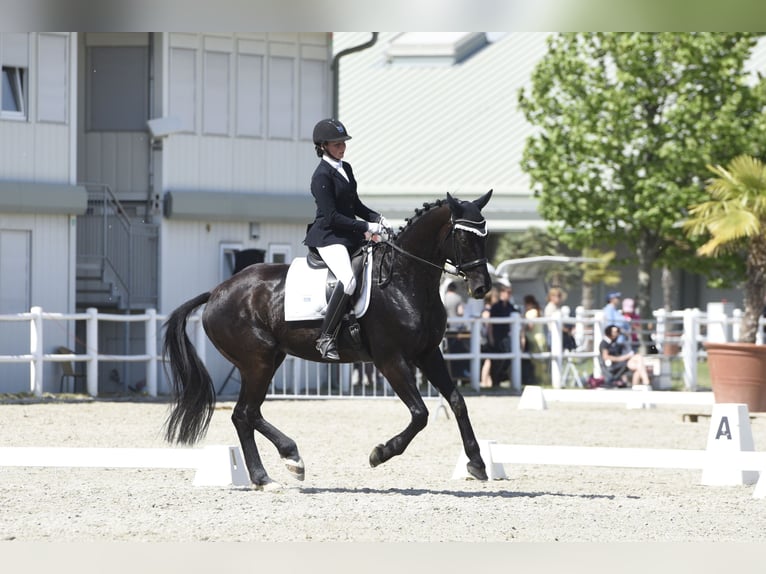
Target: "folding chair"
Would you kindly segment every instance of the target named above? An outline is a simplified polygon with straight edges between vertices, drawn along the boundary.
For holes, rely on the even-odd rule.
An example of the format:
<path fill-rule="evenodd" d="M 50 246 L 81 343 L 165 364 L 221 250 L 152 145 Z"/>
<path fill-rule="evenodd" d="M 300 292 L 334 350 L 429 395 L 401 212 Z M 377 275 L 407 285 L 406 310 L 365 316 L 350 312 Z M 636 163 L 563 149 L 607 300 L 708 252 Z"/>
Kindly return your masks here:
<path fill-rule="evenodd" d="M 76 383 L 78 379 L 84 379 L 86 378 L 84 374 L 77 373 L 73 361 L 65 361 L 58 363 L 61 365 L 62 373 L 60 380 L 60 393 L 64 393 L 64 384 L 67 379 L 71 379 L 72 383 L 72 388 L 71 392 L 76 392 Z M 73 350 L 63 346 L 56 347 L 56 354 L 75 354 Z"/>
<path fill-rule="evenodd" d="M 564 358 L 565 362 L 561 377 L 561 388 L 569 386 L 570 379 L 572 380 L 573 386 L 584 388 L 587 381 L 587 375 L 583 375 L 578 367 L 582 360 L 581 358 L 572 356 L 570 352 L 564 352 Z"/>

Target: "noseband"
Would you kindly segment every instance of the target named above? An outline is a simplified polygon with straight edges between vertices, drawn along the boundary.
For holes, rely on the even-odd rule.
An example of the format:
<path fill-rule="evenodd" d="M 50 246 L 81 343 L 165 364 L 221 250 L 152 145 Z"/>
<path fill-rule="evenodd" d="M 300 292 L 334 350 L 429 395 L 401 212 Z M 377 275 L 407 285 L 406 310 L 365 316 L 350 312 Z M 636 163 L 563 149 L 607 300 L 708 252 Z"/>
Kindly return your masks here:
<path fill-rule="evenodd" d="M 481 237 L 485 237 L 488 233 L 486 219 L 476 222 L 463 219 L 454 219 L 450 217 L 451 227 L 446 237 L 452 236 L 452 241 L 453 253 L 458 261 L 454 262 L 448 261 L 451 269 L 446 266 L 440 266 L 432 262 L 415 255 L 403 249 L 391 241 L 386 241 L 385 245 L 390 247 L 399 252 L 422 263 L 459 278 L 466 279 L 466 272 L 480 266 L 485 265 L 489 262 L 486 257 L 473 260 L 466 263 L 462 263 L 462 256 L 458 246 L 455 232 L 459 230 L 475 234 Z"/>

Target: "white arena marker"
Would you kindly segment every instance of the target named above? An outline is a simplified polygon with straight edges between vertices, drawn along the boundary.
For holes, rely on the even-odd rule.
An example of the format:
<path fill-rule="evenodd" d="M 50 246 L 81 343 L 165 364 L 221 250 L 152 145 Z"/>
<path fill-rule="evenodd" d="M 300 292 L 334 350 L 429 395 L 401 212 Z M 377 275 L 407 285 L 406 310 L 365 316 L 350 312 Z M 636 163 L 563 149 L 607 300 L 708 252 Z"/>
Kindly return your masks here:
<path fill-rule="evenodd" d="M 70 447 L 0 447 L 0 467 L 46 467 L 101 468 L 196 469 L 194 484 L 200 486 L 239 486 L 251 484 L 239 446 L 223 446 L 215 445 L 199 449 L 151 448 L 92 448 Z"/>
<path fill-rule="evenodd" d="M 199 465 L 193 482 L 194 486 L 243 486 L 252 485 L 247 472 L 239 446 L 215 445 L 205 447 L 202 451 Z"/>
<path fill-rule="evenodd" d="M 754 444 L 747 405 L 736 403 L 718 403 L 713 405 L 706 451 L 711 455 L 724 455 L 730 453 L 754 451 Z M 703 469 L 701 484 L 706 485 L 748 485 L 755 484 L 758 480 L 759 472 L 752 470 L 741 470 L 737 468 L 721 464 L 711 463 Z"/>
<path fill-rule="evenodd" d="M 542 387 L 534 385 L 526 385 L 521 396 L 517 409 L 522 410 L 547 410 L 547 405 Z"/>
<path fill-rule="evenodd" d="M 494 462 L 492 451 L 496 441 L 478 440 L 481 455 L 486 467 L 486 470 L 489 480 L 495 480 L 508 479 L 502 463 Z M 453 472 L 452 479 L 469 479 L 473 478 L 468 472 L 466 466 L 469 460 L 462 450 Z"/>

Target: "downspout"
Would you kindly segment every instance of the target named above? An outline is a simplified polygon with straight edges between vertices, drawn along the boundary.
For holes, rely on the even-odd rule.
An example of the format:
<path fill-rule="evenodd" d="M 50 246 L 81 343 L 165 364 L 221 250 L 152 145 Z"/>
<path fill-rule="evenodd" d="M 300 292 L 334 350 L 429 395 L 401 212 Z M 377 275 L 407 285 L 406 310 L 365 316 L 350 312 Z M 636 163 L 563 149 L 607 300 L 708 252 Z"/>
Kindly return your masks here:
<path fill-rule="evenodd" d="M 334 57 L 331 66 L 333 77 L 332 111 L 332 117 L 337 119 L 339 108 L 339 61 L 342 57 L 370 48 L 377 42 L 379 32 L 372 32 L 372 36 L 371 39 L 364 43 L 341 51 Z"/>

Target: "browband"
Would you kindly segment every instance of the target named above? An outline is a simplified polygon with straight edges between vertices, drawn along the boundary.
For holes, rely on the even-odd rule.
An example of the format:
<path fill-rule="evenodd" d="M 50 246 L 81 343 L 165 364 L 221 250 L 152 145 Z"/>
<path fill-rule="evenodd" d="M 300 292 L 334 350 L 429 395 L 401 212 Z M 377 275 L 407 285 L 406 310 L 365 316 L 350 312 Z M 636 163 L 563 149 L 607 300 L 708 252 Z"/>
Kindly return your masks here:
<path fill-rule="evenodd" d="M 486 236 L 488 233 L 486 218 L 479 222 L 462 219 L 457 220 L 454 220 L 453 225 L 454 229 L 458 229 L 470 232 L 482 237 Z"/>

